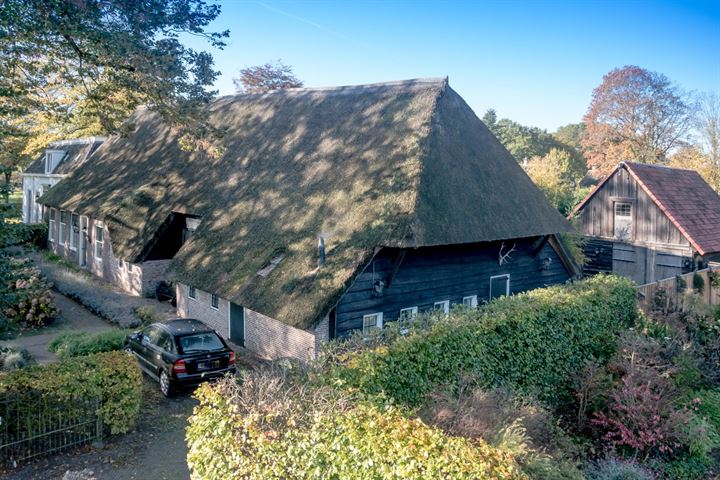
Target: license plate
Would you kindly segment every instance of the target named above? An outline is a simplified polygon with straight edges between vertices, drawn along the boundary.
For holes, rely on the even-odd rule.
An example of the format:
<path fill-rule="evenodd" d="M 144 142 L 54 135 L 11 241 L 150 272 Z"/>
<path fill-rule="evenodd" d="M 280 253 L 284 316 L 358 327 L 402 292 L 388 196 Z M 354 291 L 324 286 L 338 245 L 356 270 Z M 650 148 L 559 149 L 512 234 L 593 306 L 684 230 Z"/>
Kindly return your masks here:
<path fill-rule="evenodd" d="M 215 361 L 210 361 L 198 362 L 197 367 L 198 370 L 205 370 L 219 368 L 220 364 L 220 360 L 213 360 Z"/>

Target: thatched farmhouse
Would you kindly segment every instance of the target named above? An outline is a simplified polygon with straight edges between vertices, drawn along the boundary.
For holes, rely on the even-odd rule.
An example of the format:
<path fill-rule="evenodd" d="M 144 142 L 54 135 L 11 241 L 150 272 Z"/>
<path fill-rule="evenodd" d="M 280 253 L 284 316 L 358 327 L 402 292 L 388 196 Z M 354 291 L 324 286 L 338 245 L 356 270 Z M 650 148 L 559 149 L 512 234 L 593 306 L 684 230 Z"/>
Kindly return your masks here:
<path fill-rule="evenodd" d="M 710 262 L 720 260 L 720 197 L 702 178 L 696 171 L 627 162 L 621 164 L 594 189 L 575 209 L 571 216 L 576 217 L 581 231 L 587 239 L 585 249 L 588 261 L 585 267 L 586 273 L 613 272 L 629 277 L 639 284 L 650 283 L 705 267 Z"/>
<path fill-rule="evenodd" d="M 223 97 L 210 104 L 210 122 L 223 132 L 221 155 L 183 151 L 176 133 L 151 112 L 139 111 L 132 119 L 134 133 L 106 141 L 94 156 L 40 200 L 52 209 L 53 229 L 64 215 L 81 215 L 92 247 L 85 260 L 90 270 L 136 293 L 144 292 L 161 274 L 176 282 L 179 316 L 202 319 L 235 342 L 268 357 L 313 358 L 320 341 L 382 326 L 386 322 L 434 309 L 447 310 L 457 303 L 472 306 L 496 297 L 565 281 L 573 274 L 571 265 L 554 235 L 569 230 L 569 223 L 550 205 L 521 168 L 448 83 L 442 79 L 322 89 L 304 89 Z M 58 251 L 58 233 L 52 246 Z"/>
<path fill-rule="evenodd" d="M 36 202 L 42 195 L 84 161 L 100 146 L 104 138 L 98 137 L 92 138 L 67 140 L 51 142 L 42 154 L 32 162 L 22 174 L 23 184 L 23 205 L 22 218 L 24 223 L 40 223 L 46 221 L 42 205 Z"/>

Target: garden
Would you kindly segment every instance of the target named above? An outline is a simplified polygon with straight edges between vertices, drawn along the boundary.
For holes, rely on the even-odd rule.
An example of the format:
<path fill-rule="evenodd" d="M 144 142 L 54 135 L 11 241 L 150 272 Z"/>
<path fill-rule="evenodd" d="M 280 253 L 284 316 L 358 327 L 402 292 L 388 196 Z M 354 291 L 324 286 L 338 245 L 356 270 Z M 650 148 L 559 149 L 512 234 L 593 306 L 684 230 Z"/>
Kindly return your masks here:
<path fill-rule="evenodd" d="M 478 309 L 455 308 L 448 317 L 422 316 L 410 323 L 394 323 L 375 333 L 328 344 L 319 363 L 307 366 L 283 362 L 241 374 L 241 379 L 203 386 L 195 393 L 200 401 L 188 425 L 188 462 L 193 478 L 389 478 L 676 479 L 712 478 L 720 472 L 720 332 L 718 311 L 688 296 L 685 312 L 650 316 L 637 312 L 635 285 L 621 277 L 600 275 L 583 281 L 499 299 Z"/>

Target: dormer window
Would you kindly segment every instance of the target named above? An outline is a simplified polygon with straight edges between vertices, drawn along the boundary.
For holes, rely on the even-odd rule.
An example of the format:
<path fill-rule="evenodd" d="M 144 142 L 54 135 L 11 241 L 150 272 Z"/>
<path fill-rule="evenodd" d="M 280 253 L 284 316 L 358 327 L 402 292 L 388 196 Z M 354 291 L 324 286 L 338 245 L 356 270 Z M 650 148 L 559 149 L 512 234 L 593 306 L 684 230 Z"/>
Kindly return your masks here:
<path fill-rule="evenodd" d="M 47 150 L 45 154 L 45 174 L 51 174 L 58 165 L 60 161 L 64 156 L 66 152 L 59 150 Z"/>

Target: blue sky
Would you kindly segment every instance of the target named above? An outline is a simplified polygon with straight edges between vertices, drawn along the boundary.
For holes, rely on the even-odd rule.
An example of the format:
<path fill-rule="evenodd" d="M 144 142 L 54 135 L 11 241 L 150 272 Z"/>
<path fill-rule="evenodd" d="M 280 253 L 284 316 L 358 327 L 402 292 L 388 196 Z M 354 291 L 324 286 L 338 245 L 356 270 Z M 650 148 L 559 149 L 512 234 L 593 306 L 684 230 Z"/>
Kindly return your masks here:
<path fill-rule="evenodd" d="M 611 68 L 632 64 L 663 73 L 685 90 L 720 92 L 720 1 L 693 2 L 625 1 L 534 2 L 496 1 L 470 2 L 392 1 L 336 2 L 263 0 L 259 2 L 223 0 L 223 12 L 211 27 L 231 30 L 228 45 L 223 51 L 210 49 L 222 74 L 215 87 L 223 94 L 234 93 L 233 79 L 241 68 L 279 59 L 293 66 L 296 75 L 311 87 L 357 84 L 414 78 L 449 76 L 450 84 L 481 117 L 487 108 L 495 108 L 499 116 L 551 130 L 568 123 L 579 121 L 587 108 L 593 90 Z M 189 40 L 193 47 L 208 49 L 201 41 Z"/>

